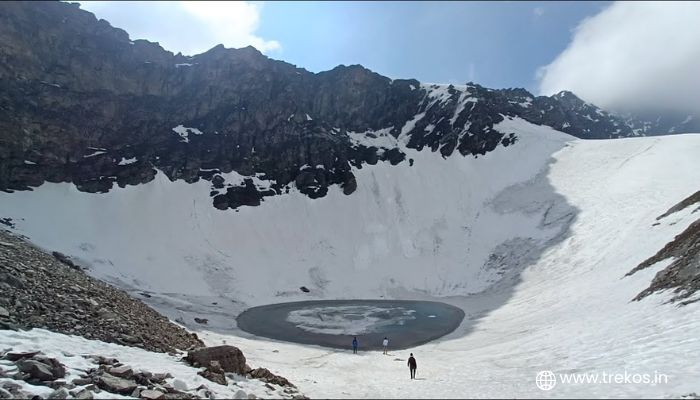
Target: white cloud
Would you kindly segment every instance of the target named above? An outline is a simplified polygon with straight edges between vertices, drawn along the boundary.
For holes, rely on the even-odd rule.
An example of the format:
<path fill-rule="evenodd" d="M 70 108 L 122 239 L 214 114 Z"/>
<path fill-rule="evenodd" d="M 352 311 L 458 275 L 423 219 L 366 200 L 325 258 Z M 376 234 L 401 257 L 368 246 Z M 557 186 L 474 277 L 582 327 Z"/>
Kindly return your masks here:
<path fill-rule="evenodd" d="M 553 62 L 538 71 L 541 94 L 549 95 L 564 90 L 570 90 L 586 100 L 608 109 L 652 108 L 696 112 L 700 112 L 700 2 L 617 2 L 595 16 L 585 19 L 575 30 L 571 43 Z"/>
<path fill-rule="evenodd" d="M 543 15 L 545 12 L 544 8 L 542 7 L 536 7 L 533 9 L 533 13 L 535 17 L 539 17 Z"/>
<path fill-rule="evenodd" d="M 266 40 L 256 34 L 260 21 L 261 5 L 243 1 L 229 2 L 207 1 L 150 2 L 128 1 L 85 1 L 80 3 L 82 8 L 92 12 L 99 18 L 106 19 L 114 26 L 126 30 L 132 39 L 145 39 L 158 42 L 164 49 L 189 55 L 201 53 L 219 44 L 229 47 L 238 48 L 252 45 L 262 52 L 267 53 L 280 49 L 280 43 L 274 40 Z"/>

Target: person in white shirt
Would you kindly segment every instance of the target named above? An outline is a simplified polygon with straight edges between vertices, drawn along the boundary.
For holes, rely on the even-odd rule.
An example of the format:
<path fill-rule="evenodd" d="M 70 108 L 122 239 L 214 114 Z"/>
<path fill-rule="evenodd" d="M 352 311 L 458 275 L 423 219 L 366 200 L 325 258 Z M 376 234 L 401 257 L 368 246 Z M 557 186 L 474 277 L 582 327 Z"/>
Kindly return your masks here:
<path fill-rule="evenodd" d="M 383 340 L 383 354 L 388 354 L 388 347 L 389 341 L 387 337 L 386 336 Z"/>

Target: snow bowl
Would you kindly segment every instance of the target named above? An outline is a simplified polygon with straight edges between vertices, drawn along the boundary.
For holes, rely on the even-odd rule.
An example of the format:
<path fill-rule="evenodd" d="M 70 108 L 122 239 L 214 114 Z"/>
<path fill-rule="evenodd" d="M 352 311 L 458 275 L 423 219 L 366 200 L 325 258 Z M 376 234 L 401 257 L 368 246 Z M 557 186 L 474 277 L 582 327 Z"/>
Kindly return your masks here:
<path fill-rule="evenodd" d="M 246 332 L 267 338 L 304 344 L 347 349 L 351 348 L 352 337 L 357 335 L 360 350 L 381 350 L 383 338 L 388 337 L 390 341 L 389 349 L 404 349 L 426 343 L 453 332 L 460 325 L 465 315 L 461 309 L 444 303 L 427 301 L 395 300 L 328 300 L 326 301 L 308 301 L 274 304 L 250 308 L 239 315 L 237 319 L 238 327 Z"/>

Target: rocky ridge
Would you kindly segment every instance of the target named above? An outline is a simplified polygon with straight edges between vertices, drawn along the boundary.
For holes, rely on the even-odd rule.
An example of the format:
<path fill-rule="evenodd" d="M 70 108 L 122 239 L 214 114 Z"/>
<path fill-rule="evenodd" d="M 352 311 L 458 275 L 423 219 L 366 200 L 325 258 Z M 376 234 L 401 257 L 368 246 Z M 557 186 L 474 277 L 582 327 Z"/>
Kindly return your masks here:
<path fill-rule="evenodd" d="M 518 141 L 515 132 L 500 132 L 493 127 L 507 115 L 550 126 L 582 138 L 613 138 L 655 133 L 652 126 L 643 129 L 585 102 L 568 91 L 551 97 L 535 96 L 523 89 L 490 90 L 472 82 L 462 86 L 423 84 L 413 79 L 391 80 L 355 64 L 315 74 L 285 62 L 269 59 L 253 48 L 227 49 L 220 45 L 193 57 L 167 52 L 156 43 L 129 39 L 128 34 L 72 4 L 60 2 L 10 2 L 0 4 L 0 97 L 0 191 L 27 190 L 47 182 L 73 182 L 80 191 L 97 192 L 151 181 L 159 171 L 172 180 L 209 181 L 213 206 L 224 209 L 258 205 L 265 197 L 297 190 L 312 198 L 324 197 L 330 186 L 337 185 L 349 196 L 357 187 L 352 169 L 385 161 L 395 164 L 409 161 L 401 147 L 439 151 L 445 158 L 457 151 L 464 156 L 477 156 Z M 388 147 L 373 145 L 371 139 L 384 136 L 394 142 Z"/>
<path fill-rule="evenodd" d="M 700 217 L 687 228 L 654 255 L 641 263 L 627 274 L 628 276 L 669 258 L 673 258 L 672 262 L 666 267 L 657 273 L 649 287 L 637 295 L 633 300 L 640 300 L 653 293 L 664 290 L 672 290 L 675 295 L 671 298 L 669 302 L 677 302 L 683 306 L 700 300 L 695 294 L 700 291 Z M 700 212 L 700 190 L 672 207 L 666 212 L 657 218 L 658 222 L 671 215 L 687 208 L 692 208 L 692 213 Z M 653 224 L 657 226 L 660 222 Z"/>
<path fill-rule="evenodd" d="M 19 238 L 0 230 L 0 292 L 0 329 L 21 329 L 42 328 L 53 331 L 113 343 L 138 347 L 157 352 L 171 352 L 204 346 L 203 342 L 195 335 L 174 324 L 154 310 L 124 292 L 86 275 L 83 271 L 65 264 L 54 257 L 36 248 Z"/>

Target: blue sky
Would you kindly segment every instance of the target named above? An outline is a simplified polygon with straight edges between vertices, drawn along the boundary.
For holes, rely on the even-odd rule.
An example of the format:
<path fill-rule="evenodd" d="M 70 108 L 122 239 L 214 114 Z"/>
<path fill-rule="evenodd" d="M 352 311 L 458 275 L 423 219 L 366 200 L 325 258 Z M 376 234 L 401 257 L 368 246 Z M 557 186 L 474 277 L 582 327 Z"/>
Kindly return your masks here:
<path fill-rule="evenodd" d="M 585 18 L 599 13 L 610 2 L 290 2 L 267 2 L 261 9 L 261 22 L 257 33 L 264 38 L 273 38 L 280 42 L 281 48 L 269 54 L 315 72 L 330 69 L 339 64 L 361 64 L 377 72 L 392 78 L 413 78 L 427 82 L 464 83 L 471 80 L 489 87 L 524 87 L 534 92 L 537 85 L 536 72 L 538 68 L 551 62 L 564 50 L 571 39 L 573 29 Z"/>
<path fill-rule="evenodd" d="M 132 38 L 158 42 L 168 50 L 189 55 L 201 53 L 220 43 L 229 48 L 254 46 L 270 57 L 283 60 L 314 72 L 331 69 L 340 64 L 359 64 L 392 78 L 415 78 L 422 82 L 449 83 L 475 82 L 491 88 L 523 87 L 536 94 L 550 95 L 562 90 L 571 90 L 585 100 L 610 110 L 642 108 L 686 110 L 700 116 L 700 2 L 623 1 L 619 2 L 537 2 L 512 1 L 492 2 L 339 2 L 268 2 L 178 1 L 164 2 L 118 1 L 80 1 L 81 7 L 127 31 Z"/>

